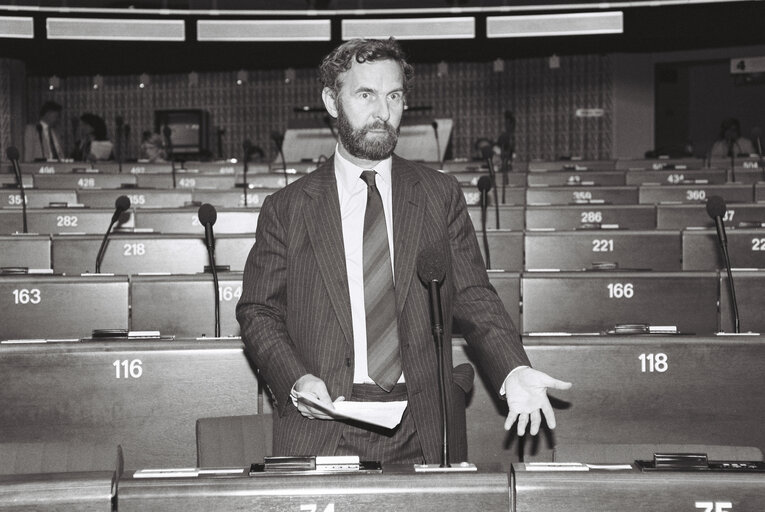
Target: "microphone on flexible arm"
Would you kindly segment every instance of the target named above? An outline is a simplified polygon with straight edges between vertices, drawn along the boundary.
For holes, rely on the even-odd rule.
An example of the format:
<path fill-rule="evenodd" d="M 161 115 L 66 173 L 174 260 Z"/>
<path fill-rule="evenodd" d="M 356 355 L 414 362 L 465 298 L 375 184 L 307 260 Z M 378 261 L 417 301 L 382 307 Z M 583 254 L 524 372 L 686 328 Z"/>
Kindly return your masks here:
<path fill-rule="evenodd" d="M 122 116 L 116 116 L 115 120 L 116 130 L 116 150 L 118 166 L 118 172 L 122 174 L 123 154 L 123 136 L 124 120 Z"/>
<path fill-rule="evenodd" d="M 12 146 L 7 148 L 6 155 L 11 162 L 20 193 L 22 206 L 22 213 L 23 233 L 28 233 L 27 206 L 23 181 L 19 164 L 20 152 L 16 147 Z"/>
<path fill-rule="evenodd" d="M 719 196 L 712 196 L 707 199 L 706 208 L 708 214 L 715 222 L 719 244 L 721 249 L 728 278 L 731 303 L 733 308 L 734 324 L 734 333 L 740 333 L 740 323 L 736 297 L 727 243 L 727 238 L 723 218 L 727 211 L 725 201 Z"/>
<path fill-rule="evenodd" d="M 113 225 L 118 222 L 123 213 L 131 207 L 131 201 L 126 195 L 120 195 L 115 202 L 115 210 L 101 244 L 96 258 L 95 269 L 95 273 L 101 273 L 101 265 L 105 252 L 109 235 L 110 235 Z"/>
<path fill-rule="evenodd" d="M 441 152 L 439 136 L 438 131 L 438 122 L 434 119 L 431 124 L 434 131 L 435 140 L 436 144 L 436 154 L 437 158 L 436 159 L 439 164 L 439 169 L 443 169 L 443 161 L 441 158 Z"/>
<path fill-rule="evenodd" d="M 446 272 L 446 263 L 443 249 L 434 244 L 422 250 L 419 254 L 417 260 L 417 273 L 420 280 L 427 286 L 429 293 L 431 326 L 437 354 L 439 389 L 441 402 L 442 436 L 441 468 L 451 467 L 449 460 L 448 435 L 448 423 L 446 401 L 443 336 L 443 322 L 441 305 L 440 286 L 444 280 Z"/>
<path fill-rule="evenodd" d="M 245 139 L 242 144 L 243 150 L 243 179 L 244 201 L 244 206 L 248 208 L 248 193 L 249 187 L 247 177 L 250 157 L 252 152 L 252 143 L 249 139 Z"/>
<path fill-rule="evenodd" d="M 495 225 L 496 229 L 500 229 L 500 221 L 499 206 L 498 193 L 496 183 L 496 174 L 493 163 L 493 146 L 483 147 L 481 151 L 483 158 L 486 160 L 493 190 L 493 195 L 495 210 Z"/>
<path fill-rule="evenodd" d="M 286 187 L 288 183 L 289 183 L 285 156 L 284 157 L 283 148 L 284 136 L 276 131 L 271 131 L 271 138 L 276 146 L 282 161 L 284 178 L 285 182 L 284 186 Z"/>
<path fill-rule="evenodd" d="M 756 150 L 759 157 L 762 158 L 763 154 L 762 147 L 762 142 L 761 140 L 762 132 L 761 128 L 757 127 L 753 127 L 751 131 L 752 138 L 754 139 L 755 145 Z"/>
<path fill-rule="evenodd" d="M 173 152 L 173 147 L 171 135 L 172 135 L 172 129 L 166 124 L 165 124 L 162 131 L 164 137 L 167 150 L 167 157 L 171 164 L 172 183 L 174 189 L 177 188 L 176 170 Z"/>
<path fill-rule="evenodd" d="M 515 127 L 516 122 L 512 111 L 506 110 L 504 114 L 505 120 L 505 131 L 500 134 L 498 138 L 497 143 L 500 148 L 501 154 L 501 172 L 503 177 L 502 182 L 502 204 L 506 204 L 506 188 L 508 184 L 508 172 L 511 170 L 514 151 Z"/>
<path fill-rule="evenodd" d="M 214 285 L 215 313 L 215 338 L 220 337 L 220 303 L 218 278 L 214 252 L 215 250 L 215 243 L 213 227 L 217 219 L 217 211 L 210 203 L 203 203 L 198 210 L 198 218 L 205 230 L 205 244 L 207 248 Z"/>
<path fill-rule="evenodd" d="M 488 197 L 488 193 L 491 188 L 491 179 L 487 176 L 484 175 L 479 178 L 477 185 L 480 195 L 481 221 L 483 241 L 485 257 L 485 263 L 487 269 L 491 268 L 490 257 L 490 252 L 487 231 L 487 217 Z"/>

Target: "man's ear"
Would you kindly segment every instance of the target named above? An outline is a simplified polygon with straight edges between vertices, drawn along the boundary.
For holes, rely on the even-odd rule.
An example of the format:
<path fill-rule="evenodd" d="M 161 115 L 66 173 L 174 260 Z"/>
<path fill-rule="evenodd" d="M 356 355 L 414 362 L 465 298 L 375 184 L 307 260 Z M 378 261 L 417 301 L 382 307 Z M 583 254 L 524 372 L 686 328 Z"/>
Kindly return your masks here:
<path fill-rule="evenodd" d="M 337 100 L 334 92 L 330 87 L 325 87 L 322 91 L 322 99 L 326 109 L 329 114 L 334 118 L 338 118 Z"/>

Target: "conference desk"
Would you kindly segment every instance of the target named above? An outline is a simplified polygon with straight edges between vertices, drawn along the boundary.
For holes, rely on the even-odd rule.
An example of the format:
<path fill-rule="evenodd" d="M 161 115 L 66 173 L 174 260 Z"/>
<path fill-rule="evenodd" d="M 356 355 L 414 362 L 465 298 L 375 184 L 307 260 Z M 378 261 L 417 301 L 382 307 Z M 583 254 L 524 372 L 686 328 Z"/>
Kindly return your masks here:
<path fill-rule="evenodd" d="M 607 187 L 603 186 L 572 186 L 564 187 L 531 187 L 526 190 L 526 205 L 562 205 L 577 204 L 602 205 L 606 204 L 617 205 L 638 204 L 638 187 L 620 186 Z"/>
<path fill-rule="evenodd" d="M 551 432 L 545 426 L 537 438 L 522 440 L 502 428 L 506 407 L 478 368 L 476 383 L 467 403 L 467 430 L 470 461 L 478 463 L 498 463 L 506 469 L 521 457 L 528 460 L 551 460 L 553 447 L 560 444 L 605 443 L 657 443 L 729 444 L 765 448 L 765 432 L 762 428 L 765 394 L 761 381 L 761 363 L 765 357 L 765 338 L 758 336 L 650 336 L 566 336 L 524 337 L 525 348 L 534 367 L 574 384 L 570 390 L 549 392 L 559 426 Z M 201 417 L 233 416 L 268 412 L 268 407 L 258 408 L 258 382 L 238 339 L 200 339 L 94 341 L 0 345 L 0 404 L 0 437 L 6 442 L 86 440 L 101 444 L 123 445 L 128 468 L 195 466 L 195 420 Z M 473 351 L 458 337 L 452 345 L 454 364 L 474 362 Z"/>
<path fill-rule="evenodd" d="M 52 203 L 56 204 L 71 205 L 76 204 L 78 200 L 76 191 L 72 190 L 55 190 L 27 189 L 25 191 L 26 203 L 28 208 L 43 208 L 47 207 Z M 0 196 L 0 203 L 2 208 L 17 208 L 21 209 L 22 204 L 21 193 L 18 189 L 2 189 Z M 114 207 L 114 200 L 110 206 Z"/>
<path fill-rule="evenodd" d="M 703 169 L 699 170 L 636 170 L 626 171 L 626 185 L 646 185 L 650 184 L 661 185 L 674 185 L 683 184 L 688 185 L 699 184 L 723 184 L 727 182 L 727 171 L 724 169 Z"/>
<path fill-rule="evenodd" d="M 527 206 L 525 224 L 527 230 L 562 230 L 598 228 L 602 226 L 610 226 L 614 228 L 625 229 L 647 230 L 656 228 L 656 208 L 651 205 L 619 205 L 585 204 L 583 205 Z M 663 229 L 672 229 L 665 226 Z"/>
<path fill-rule="evenodd" d="M 677 203 L 706 203 L 707 199 L 713 196 L 720 196 L 728 203 L 751 203 L 755 197 L 752 185 L 740 184 L 678 184 L 674 185 L 641 185 L 639 191 L 639 204 Z"/>
<path fill-rule="evenodd" d="M 528 171 L 531 173 L 553 171 L 603 171 L 614 170 L 616 167 L 616 161 L 612 160 L 592 160 L 568 159 L 566 160 L 538 161 L 529 161 L 527 165 Z"/>
<path fill-rule="evenodd" d="M 3 443 L 46 442 L 87 442 L 99 445 L 123 446 L 127 467 L 194 466 L 196 462 L 195 423 L 197 418 L 258 413 L 258 381 L 245 356 L 239 339 L 190 339 L 184 340 L 123 339 L 119 340 L 7 344 L 0 344 L 0 435 Z M 109 450 L 109 455 L 96 470 L 114 468 L 114 451 Z M 95 468 L 70 468 L 75 471 Z"/>
<path fill-rule="evenodd" d="M 7 236 L 0 235 L 0 247 L 2 247 L 2 251 L 0 251 L 0 268 L 11 267 L 24 267 L 28 269 L 52 269 L 51 254 L 51 239 L 49 235 L 19 234 Z"/>
<path fill-rule="evenodd" d="M 661 229 L 684 229 L 693 227 L 702 228 L 715 228 L 715 220 L 709 217 L 704 204 L 656 205 L 656 228 Z M 735 227 L 750 224 L 758 227 L 765 224 L 765 204 L 742 204 L 727 204 L 727 212 L 722 218 L 726 228 Z"/>
<path fill-rule="evenodd" d="M 538 466 L 519 463 L 513 464 L 510 476 L 513 499 L 513 512 L 564 512 L 574 510 L 593 512 L 612 512 L 618 510 L 643 511 L 698 511 L 719 512 L 762 511 L 765 500 L 765 473 L 721 472 L 717 471 L 643 472 L 629 461 L 624 461 L 629 469 L 591 469 L 587 471 L 541 471 Z"/>
<path fill-rule="evenodd" d="M 216 173 L 206 174 L 184 171 L 177 171 L 175 177 L 171 174 L 141 174 L 135 175 L 137 187 L 142 188 L 173 189 L 211 189 L 215 190 L 222 189 L 233 189 L 235 185 L 235 176 L 232 174 L 224 174 Z"/>
<path fill-rule="evenodd" d="M 88 208 L 114 208 L 116 199 L 123 195 L 129 198 L 132 208 L 175 208 L 185 206 L 192 202 L 192 194 L 190 190 L 176 190 L 148 189 L 137 188 L 133 189 L 101 190 L 77 190 L 77 201 Z"/>
<path fill-rule="evenodd" d="M 97 171 L 76 172 L 65 174 L 34 174 L 34 188 L 47 189 L 117 189 L 129 186 L 135 187 L 137 183 L 136 175 L 126 174 L 107 174 L 101 173 Z"/>
<path fill-rule="evenodd" d="M 727 266 L 723 260 L 716 230 L 684 230 L 682 234 L 683 270 L 708 270 L 723 269 Z M 765 269 L 765 229 L 759 229 L 730 229 L 726 231 L 728 250 L 732 268 L 743 269 Z"/>
<path fill-rule="evenodd" d="M 591 170 L 580 171 L 572 170 L 565 171 L 532 172 L 528 174 L 527 181 L 529 187 L 540 186 L 626 186 L 625 171 L 589 171 Z"/>
<path fill-rule="evenodd" d="M 0 475 L 0 511 L 56 512 L 60 511 L 99 512 L 112 512 L 116 494 L 116 475 L 114 470 L 110 471 L 78 471 L 58 473 L 49 473 L 14 475 Z"/>
<path fill-rule="evenodd" d="M 153 510 L 169 512 L 254 510 L 263 511 L 282 511 L 286 510 L 324 512 L 355 510 L 386 512 L 395 511 L 460 511 L 510 512 L 511 508 L 507 473 L 497 466 L 482 465 L 478 471 L 446 474 L 432 473 L 416 473 L 410 465 L 386 466 L 378 473 L 310 475 L 263 474 L 251 477 L 243 470 L 243 474 L 218 477 L 204 476 L 184 478 L 136 478 L 134 472 L 126 472 L 120 480 L 118 487 L 118 511 L 123 512 Z"/>
<path fill-rule="evenodd" d="M 139 229 L 150 230 L 161 233 L 204 234 L 204 226 L 200 223 L 198 213 L 199 207 L 164 209 L 145 208 L 135 211 L 134 215 L 135 221 L 134 226 Z M 215 235 L 226 234 L 255 233 L 260 209 L 248 208 L 239 208 L 229 207 L 217 209 L 217 219 L 213 227 Z"/>
<path fill-rule="evenodd" d="M 101 267 L 102 272 L 131 275 L 146 273 L 192 274 L 203 272 L 205 266 L 209 265 L 209 258 L 203 234 L 163 234 L 129 233 L 112 235 L 108 240 Z M 52 247 L 53 270 L 57 273 L 76 275 L 95 271 L 95 261 L 102 239 L 100 235 L 54 235 Z M 231 271 L 243 271 L 246 258 L 255 241 L 254 235 L 244 234 L 221 234 L 215 237 L 215 257 L 217 266 L 227 265 Z"/>
<path fill-rule="evenodd" d="M 114 207 L 107 209 L 71 208 L 30 208 L 27 212 L 29 233 L 49 234 L 62 233 L 70 233 L 103 234 L 106 230 L 114 213 Z M 22 231 L 22 212 L 19 208 L 0 210 L 0 234 L 11 234 Z M 134 226 L 132 211 L 123 212 L 113 229 L 130 228 Z"/>

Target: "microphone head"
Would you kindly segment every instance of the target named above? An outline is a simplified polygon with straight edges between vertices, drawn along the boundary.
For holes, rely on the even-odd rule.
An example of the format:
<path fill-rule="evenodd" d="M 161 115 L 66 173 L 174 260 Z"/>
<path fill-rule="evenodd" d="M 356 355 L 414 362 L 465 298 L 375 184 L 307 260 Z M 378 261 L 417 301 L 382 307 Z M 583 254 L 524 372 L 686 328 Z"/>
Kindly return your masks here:
<path fill-rule="evenodd" d="M 446 260 L 444 250 L 440 247 L 434 244 L 422 250 L 419 254 L 417 260 L 417 270 L 418 276 L 423 283 L 428 284 L 434 281 L 441 283 L 445 277 L 446 269 Z"/>
<path fill-rule="evenodd" d="M 283 138 L 284 138 L 282 134 L 276 131 L 272 131 L 271 134 L 271 138 L 277 146 L 280 150 L 283 142 Z"/>
<path fill-rule="evenodd" d="M 727 211 L 727 207 L 723 198 L 715 195 L 708 198 L 706 204 L 706 210 L 709 216 L 714 219 L 718 217 L 724 216 Z"/>
<path fill-rule="evenodd" d="M 433 120 L 431 123 L 431 125 L 434 130 L 438 130 L 438 124 L 437 120 Z"/>
<path fill-rule="evenodd" d="M 18 149 L 14 146 L 9 146 L 6 151 L 6 154 L 9 160 L 18 160 L 20 157 L 20 153 Z"/>
<path fill-rule="evenodd" d="M 251 143 L 250 139 L 244 139 L 242 145 L 242 147 L 245 152 L 249 152 L 252 146 L 252 141 Z"/>
<path fill-rule="evenodd" d="M 214 225 L 217 219 L 217 212 L 214 206 L 208 203 L 206 203 L 201 205 L 198 211 L 198 216 L 199 220 L 202 225 Z"/>
<path fill-rule="evenodd" d="M 131 203 L 130 199 L 126 196 L 125 195 L 121 195 L 116 199 L 115 203 L 115 207 L 117 210 L 124 211 L 130 208 L 131 204 Z"/>
<path fill-rule="evenodd" d="M 481 148 L 481 154 L 483 159 L 486 160 L 491 159 L 493 156 L 494 151 L 492 145 L 487 145 Z"/>
<path fill-rule="evenodd" d="M 492 188 L 491 178 L 485 175 L 480 177 L 477 183 L 477 188 L 478 186 L 479 191 L 488 191 Z"/>

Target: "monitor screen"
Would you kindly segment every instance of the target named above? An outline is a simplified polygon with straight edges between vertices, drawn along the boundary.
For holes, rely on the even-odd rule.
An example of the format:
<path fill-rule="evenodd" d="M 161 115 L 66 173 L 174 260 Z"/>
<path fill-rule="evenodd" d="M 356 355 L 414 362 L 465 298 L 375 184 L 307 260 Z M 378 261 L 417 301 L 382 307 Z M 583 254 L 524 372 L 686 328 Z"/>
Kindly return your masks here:
<path fill-rule="evenodd" d="M 207 112 L 199 109 L 189 109 L 185 110 L 161 110 L 155 111 L 155 131 L 164 135 L 166 127 L 170 129 L 170 140 L 172 144 L 172 150 L 174 154 L 197 154 L 207 149 L 208 133 Z"/>

